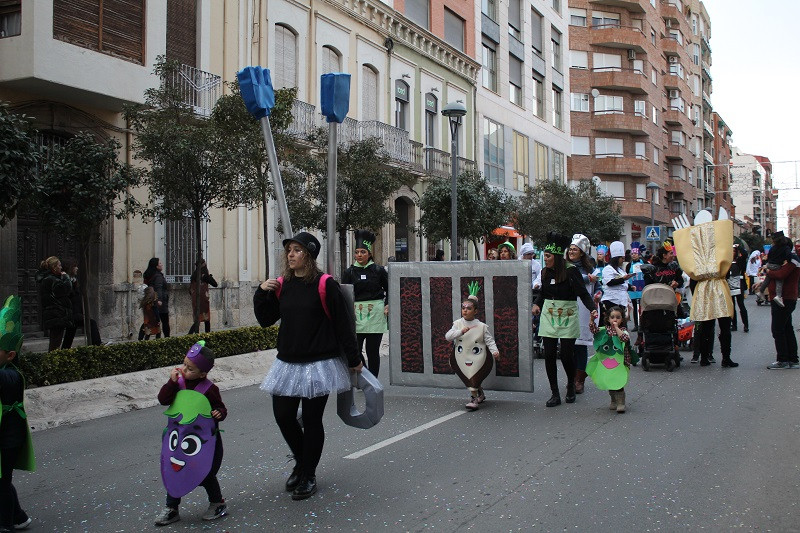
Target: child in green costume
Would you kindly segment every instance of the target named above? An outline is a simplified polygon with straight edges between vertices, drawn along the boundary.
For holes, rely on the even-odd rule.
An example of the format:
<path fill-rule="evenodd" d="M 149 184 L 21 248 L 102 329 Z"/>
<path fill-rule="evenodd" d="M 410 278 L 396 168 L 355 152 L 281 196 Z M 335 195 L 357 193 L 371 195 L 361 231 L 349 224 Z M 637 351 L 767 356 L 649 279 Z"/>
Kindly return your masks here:
<path fill-rule="evenodd" d="M 22 347 L 23 337 L 21 330 L 21 305 L 20 298 L 16 296 L 9 296 L 0 312 L 0 398 L 2 402 L 2 417 L 0 421 L 0 532 L 26 528 L 32 521 L 21 507 L 12 481 L 13 469 L 19 469 L 31 471 L 36 470 L 30 433 L 24 408 L 25 379 L 13 363 Z"/>
<path fill-rule="evenodd" d="M 619 413 L 625 413 L 625 394 L 624 387 L 628 380 L 630 364 L 629 334 L 623 326 L 624 309 L 618 306 L 612 306 L 604 315 L 604 328 L 599 328 L 592 320 L 589 324 L 590 330 L 594 336 L 594 343 L 595 353 L 587 364 L 586 371 L 599 389 L 608 390 L 611 397 L 610 409 L 615 410 Z"/>

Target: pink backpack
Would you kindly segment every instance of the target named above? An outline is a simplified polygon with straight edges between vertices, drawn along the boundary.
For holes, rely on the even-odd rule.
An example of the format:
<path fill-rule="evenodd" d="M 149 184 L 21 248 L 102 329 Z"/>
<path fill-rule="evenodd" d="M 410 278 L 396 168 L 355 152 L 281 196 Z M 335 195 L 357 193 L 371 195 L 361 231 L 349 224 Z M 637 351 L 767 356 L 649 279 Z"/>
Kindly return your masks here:
<path fill-rule="evenodd" d="M 331 278 L 332 276 L 328 274 L 322 274 L 319 281 L 318 290 L 322 306 L 325 313 L 329 320 L 333 320 L 332 319 L 330 312 L 328 308 L 326 296 L 326 285 L 327 279 Z M 277 278 L 279 285 L 278 289 L 275 291 L 276 297 L 279 301 L 281 292 L 283 280 L 283 276 Z"/>

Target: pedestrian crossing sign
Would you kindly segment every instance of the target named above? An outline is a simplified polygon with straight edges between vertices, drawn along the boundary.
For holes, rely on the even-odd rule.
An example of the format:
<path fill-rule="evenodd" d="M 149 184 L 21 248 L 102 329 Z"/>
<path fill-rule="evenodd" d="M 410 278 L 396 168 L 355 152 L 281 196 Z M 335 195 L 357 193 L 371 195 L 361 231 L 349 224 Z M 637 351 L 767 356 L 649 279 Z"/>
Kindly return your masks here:
<path fill-rule="evenodd" d="M 661 241 L 660 233 L 661 235 L 661 226 L 646 226 L 645 230 L 646 240 L 649 241 Z"/>

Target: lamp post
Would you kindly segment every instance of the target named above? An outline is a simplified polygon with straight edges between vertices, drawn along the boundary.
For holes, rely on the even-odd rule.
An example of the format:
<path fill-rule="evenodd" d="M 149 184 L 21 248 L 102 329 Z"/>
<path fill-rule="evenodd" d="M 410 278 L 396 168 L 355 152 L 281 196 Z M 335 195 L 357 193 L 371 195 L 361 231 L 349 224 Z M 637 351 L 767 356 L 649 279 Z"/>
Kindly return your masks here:
<path fill-rule="evenodd" d="M 659 185 L 652 181 L 646 185 L 646 189 L 651 190 L 651 226 L 654 227 L 655 225 L 655 192 L 659 189 Z M 655 241 L 651 241 L 651 253 L 655 254 Z"/>
<path fill-rule="evenodd" d="M 451 135 L 451 214 L 450 261 L 456 260 L 457 255 L 457 187 L 458 165 L 457 157 L 458 155 L 458 130 L 463 118 L 467 112 L 466 108 L 462 102 L 450 102 L 444 106 L 441 112 L 443 116 L 448 117 Z"/>

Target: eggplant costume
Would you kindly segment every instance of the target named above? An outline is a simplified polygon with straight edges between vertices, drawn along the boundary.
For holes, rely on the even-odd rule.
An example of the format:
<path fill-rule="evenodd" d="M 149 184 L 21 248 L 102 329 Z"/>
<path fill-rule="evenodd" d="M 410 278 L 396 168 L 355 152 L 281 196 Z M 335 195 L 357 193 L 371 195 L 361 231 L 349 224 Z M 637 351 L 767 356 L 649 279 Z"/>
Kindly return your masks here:
<path fill-rule="evenodd" d="M 609 334 L 607 327 L 603 327 L 594 335 L 594 345 L 595 353 L 587 363 L 586 373 L 594 382 L 598 389 L 604 390 L 615 391 L 623 388 L 627 383 L 629 375 L 629 369 L 624 363 L 625 344 L 618 336 Z"/>

